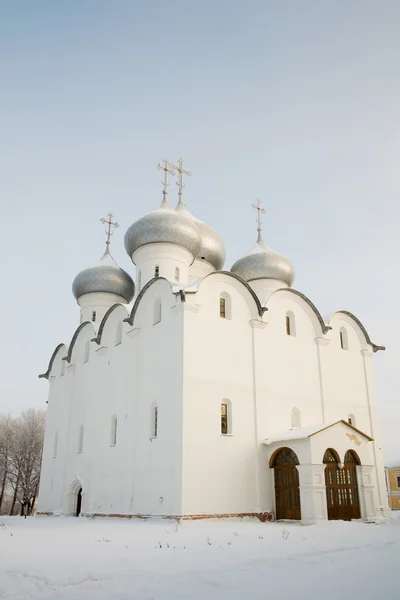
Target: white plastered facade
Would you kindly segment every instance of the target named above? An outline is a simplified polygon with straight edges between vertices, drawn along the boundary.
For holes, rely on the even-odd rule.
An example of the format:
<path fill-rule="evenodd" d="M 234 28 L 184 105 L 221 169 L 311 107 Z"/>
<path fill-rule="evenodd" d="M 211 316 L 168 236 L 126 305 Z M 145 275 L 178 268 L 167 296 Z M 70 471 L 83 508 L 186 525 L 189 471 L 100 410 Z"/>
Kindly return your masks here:
<path fill-rule="evenodd" d="M 323 457 L 326 448 L 334 448 L 342 460 L 347 450 L 355 450 L 361 462 L 357 469 L 362 519 L 370 520 L 389 515 L 373 381 L 373 345 L 357 320 L 345 313 L 335 313 L 327 326 L 309 300 L 290 288 L 273 291 L 262 304 L 253 289 L 236 275 L 213 271 L 185 289 L 161 277 L 145 282 L 132 307 L 117 304 L 108 310 L 101 323 L 81 323 L 68 348 L 61 344 L 54 353 L 46 373 L 50 386 L 38 512 L 75 514 L 77 493 L 82 490 L 82 514 L 175 516 L 180 517 L 269 513 L 275 515 L 274 469 L 270 467 L 271 456 L 281 447 L 291 448 L 298 456 L 302 520 L 307 523 L 327 518 Z M 321 424 L 321 431 L 312 436 L 268 443 L 268 439 L 292 429 L 293 408 L 302 428 Z M 221 434 L 221 403 L 227 404 L 229 412 L 228 434 Z M 340 347 L 340 329 L 346 330 L 348 350 Z M 227 319 L 220 316 L 220 297 L 225 299 Z M 287 335 L 286 315 L 291 317 L 294 335 Z M 112 443 L 112 422 L 117 419 L 116 444 Z M 358 432 L 345 424 L 350 415 Z M 146 269 L 150 272 L 148 253 L 146 248 Z"/>

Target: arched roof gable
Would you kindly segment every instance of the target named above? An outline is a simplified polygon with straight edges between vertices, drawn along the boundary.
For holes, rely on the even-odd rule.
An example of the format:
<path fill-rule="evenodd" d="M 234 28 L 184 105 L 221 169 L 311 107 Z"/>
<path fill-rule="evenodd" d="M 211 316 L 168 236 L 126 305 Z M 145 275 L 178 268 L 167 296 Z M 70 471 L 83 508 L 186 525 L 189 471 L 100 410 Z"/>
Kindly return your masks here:
<path fill-rule="evenodd" d="M 247 291 L 254 302 L 259 316 L 262 317 L 264 313 L 268 310 L 267 308 L 262 306 L 257 295 L 251 287 L 246 281 L 236 274 L 229 271 L 213 271 L 205 275 L 201 280 L 197 281 L 198 285 L 192 289 L 188 288 L 185 289 L 185 293 L 197 293 L 205 280 L 210 277 L 221 275 L 226 276 L 235 280 L 242 284 L 243 288 Z"/>
<path fill-rule="evenodd" d="M 95 337 L 91 340 L 99 345 L 101 344 L 101 341 L 104 330 L 106 325 L 109 318 L 119 306 L 125 310 L 125 314 L 129 314 L 126 308 L 123 304 L 119 303 L 116 303 L 109 308 L 103 317 L 103 318 L 100 324 L 98 332 L 96 337 Z M 126 321 L 126 319 L 123 320 Z"/>
<path fill-rule="evenodd" d="M 359 319 L 352 313 L 344 310 L 340 310 L 332 314 L 330 321 L 330 323 L 335 316 L 340 314 L 344 315 L 350 319 L 355 323 L 357 327 L 358 333 L 362 335 L 367 344 L 371 346 L 374 352 L 380 351 L 380 350 L 384 351 L 386 349 L 385 346 L 380 346 L 373 343 L 367 331 Z"/>
<path fill-rule="evenodd" d="M 63 347 L 66 351 L 66 347 L 64 343 L 59 343 L 53 352 L 49 362 L 48 367 L 46 372 L 38 375 L 38 378 L 42 378 L 49 379 L 50 374 L 55 360 L 58 354 Z"/>
<path fill-rule="evenodd" d="M 145 284 L 138 295 L 135 301 L 130 314 L 130 316 L 123 320 L 133 326 L 134 320 L 139 306 L 144 296 L 150 287 L 156 283 L 160 281 L 165 281 L 169 286 L 172 294 L 173 292 L 170 282 L 166 278 L 158 276 L 160 277 L 155 277 Z"/>
<path fill-rule="evenodd" d="M 302 299 L 305 304 L 306 304 L 308 309 L 311 309 L 314 319 L 314 323 L 318 323 L 321 334 L 325 334 L 333 328 L 326 324 L 320 312 L 309 298 L 302 293 L 297 290 L 290 288 L 280 288 L 273 291 L 268 297 L 266 304 L 268 304 L 268 302 L 273 295 L 282 292 L 292 294 Z"/>
<path fill-rule="evenodd" d="M 84 329 L 89 326 L 92 328 L 93 334 L 94 332 L 94 328 L 92 322 L 88 321 L 85 321 L 79 325 L 72 337 L 71 342 L 68 348 L 68 352 L 67 356 L 62 359 L 69 363 L 71 362 L 71 361 L 73 350 L 76 343 L 79 337 L 79 336 Z"/>

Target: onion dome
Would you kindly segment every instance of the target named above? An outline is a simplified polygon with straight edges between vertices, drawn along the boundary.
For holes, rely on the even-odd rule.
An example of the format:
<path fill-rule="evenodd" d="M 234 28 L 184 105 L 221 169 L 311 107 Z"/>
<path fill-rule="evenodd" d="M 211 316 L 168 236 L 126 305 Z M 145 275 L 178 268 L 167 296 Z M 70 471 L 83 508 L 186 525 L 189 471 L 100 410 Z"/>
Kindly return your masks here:
<path fill-rule="evenodd" d="M 198 230 L 200 235 L 200 239 L 201 243 L 200 248 L 196 257 L 199 260 L 204 260 L 210 263 L 217 270 L 221 270 L 223 267 L 225 262 L 226 254 L 224 243 L 219 235 L 213 228 L 190 213 L 186 208 L 184 204 L 180 202 L 176 208 L 176 212 L 184 216 L 194 223 Z"/>
<path fill-rule="evenodd" d="M 254 247 L 244 256 L 235 262 L 231 269 L 231 271 L 243 279 L 248 282 L 260 279 L 274 279 L 283 281 L 290 287 L 294 280 L 295 274 L 294 267 L 288 259 L 273 250 L 267 246 L 262 238 L 260 230 L 259 231 L 258 239 Z"/>
<path fill-rule="evenodd" d="M 134 296 L 134 284 L 132 279 L 129 274 L 119 267 L 112 257 L 109 251 L 109 243 L 107 243 L 106 251 L 98 263 L 93 266 L 82 271 L 77 275 L 73 283 L 72 290 L 74 295 L 77 300 L 85 294 L 92 293 L 108 293 L 117 295 L 125 299 L 128 304 Z"/>
<path fill-rule="evenodd" d="M 194 224 L 194 223 L 177 212 L 169 205 L 165 197 L 164 198 L 161 207 L 149 213 L 131 225 L 125 235 L 125 250 L 131 258 L 135 251 L 148 244 L 167 243 L 178 245 L 186 248 L 195 258 L 200 248 L 200 236 L 198 228 Z"/>

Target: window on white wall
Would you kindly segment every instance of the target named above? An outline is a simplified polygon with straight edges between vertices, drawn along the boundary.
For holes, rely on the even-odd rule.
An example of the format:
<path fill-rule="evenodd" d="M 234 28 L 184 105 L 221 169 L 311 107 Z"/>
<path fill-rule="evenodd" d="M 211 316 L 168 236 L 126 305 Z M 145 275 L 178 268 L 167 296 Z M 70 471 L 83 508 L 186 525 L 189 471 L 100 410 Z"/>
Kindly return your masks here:
<path fill-rule="evenodd" d="M 220 296 L 220 317 L 223 318 L 227 319 L 231 319 L 231 299 L 229 294 L 225 292 L 223 292 Z"/>
<path fill-rule="evenodd" d="M 295 322 L 295 318 L 294 314 L 290 311 L 289 310 L 286 314 L 285 320 L 286 330 L 286 334 L 290 336 L 294 336 L 296 335 Z"/>
<path fill-rule="evenodd" d="M 227 399 L 224 399 L 221 404 L 220 409 L 220 427 L 221 435 L 227 435 L 232 434 L 232 414 L 231 401 Z"/>
<path fill-rule="evenodd" d="M 58 445 L 58 431 L 55 435 L 54 439 L 53 452 L 53 458 L 55 458 L 57 457 Z"/>
<path fill-rule="evenodd" d="M 156 324 L 160 322 L 161 320 L 161 299 L 157 298 L 154 303 L 154 309 L 153 320 L 153 324 Z"/>
<path fill-rule="evenodd" d="M 179 267 L 176 267 L 175 270 L 175 280 L 178 281 L 179 281 L 180 277 L 180 271 Z"/>
<path fill-rule="evenodd" d="M 356 426 L 356 420 L 354 414 L 349 414 L 348 417 L 348 423 L 354 427 Z"/>
<path fill-rule="evenodd" d="M 340 330 L 339 334 L 340 340 L 340 344 L 342 349 L 348 350 L 348 340 L 347 331 L 346 329 L 342 327 Z"/>
<path fill-rule="evenodd" d="M 96 320 L 96 311 L 92 311 L 92 322 L 95 322 Z"/>
<path fill-rule="evenodd" d="M 118 321 L 116 329 L 116 338 L 115 345 L 118 345 L 122 343 L 123 321 L 122 323 L 122 319 L 121 321 Z"/>
<path fill-rule="evenodd" d="M 156 265 L 154 271 L 154 275 L 155 277 L 159 277 L 160 271 L 159 267 L 160 266 Z"/>
<path fill-rule="evenodd" d="M 84 428 L 82 424 L 79 429 L 78 442 L 78 453 L 81 453 L 83 450 L 83 444 Z"/>
<path fill-rule="evenodd" d="M 296 428 L 301 427 L 301 415 L 300 411 L 297 407 L 293 407 L 291 413 L 292 428 Z"/>
<path fill-rule="evenodd" d="M 153 405 L 152 410 L 152 424 L 151 437 L 155 439 L 158 435 L 158 407 L 157 405 Z"/>
<path fill-rule="evenodd" d="M 114 415 L 113 414 L 111 421 L 111 431 L 110 446 L 116 446 L 117 438 L 117 422 L 118 424 L 117 417 Z"/>

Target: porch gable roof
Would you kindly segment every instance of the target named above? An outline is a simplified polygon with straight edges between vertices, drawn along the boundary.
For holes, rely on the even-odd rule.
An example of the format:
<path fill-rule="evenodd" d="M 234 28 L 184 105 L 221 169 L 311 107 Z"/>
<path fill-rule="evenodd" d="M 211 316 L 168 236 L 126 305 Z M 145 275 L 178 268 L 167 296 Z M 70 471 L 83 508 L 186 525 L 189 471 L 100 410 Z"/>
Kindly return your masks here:
<path fill-rule="evenodd" d="M 297 440 L 309 438 L 319 433 L 340 423 L 344 424 L 345 426 L 363 436 L 369 441 L 373 441 L 373 438 L 363 432 L 344 420 L 340 420 L 326 424 L 322 424 L 305 427 L 293 428 L 280 434 L 272 435 L 265 439 L 262 443 L 265 445 L 270 445 L 274 443 L 293 440 Z"/>

